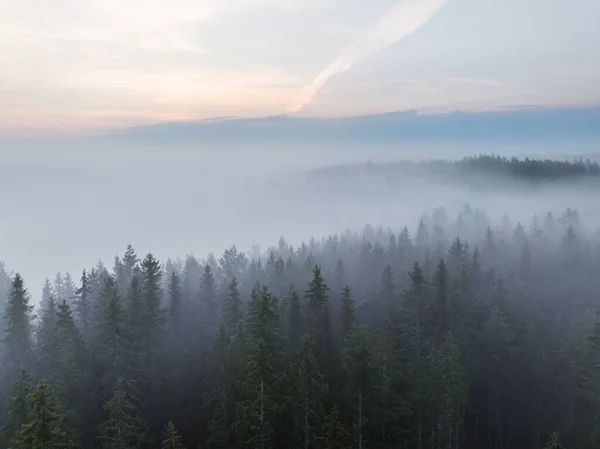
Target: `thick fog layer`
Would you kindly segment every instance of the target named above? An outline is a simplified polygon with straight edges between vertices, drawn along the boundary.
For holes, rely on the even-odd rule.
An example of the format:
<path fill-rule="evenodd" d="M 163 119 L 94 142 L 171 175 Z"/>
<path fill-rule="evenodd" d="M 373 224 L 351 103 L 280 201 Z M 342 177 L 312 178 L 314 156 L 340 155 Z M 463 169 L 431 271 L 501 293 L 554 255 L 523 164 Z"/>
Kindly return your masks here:
<path fill-rule="evenodd" d="M 461 182 L 460 176 L 412 175 L 410 169 L 389 176 L 374 170 L 362 170 L 355 167 L 370 160 L 376 164 L 405 159 L 457 158 L 481 152 L 481 147 L 473 145 L 374 147 L 360 145 L 330 149 L 326 146 L 302 148 L 223 148 L 213 151 L 189 148 L 81 146 L 66 142 L 20 146 L 3 151 L 0 185 L 4 192 L 3 219 L 0 223 L 0 258 L 12 269 L 18 269 L 31 284 L 34 298 L 38 298 L 43 279 L 57 270 L 74 273 L 95 263 L 98 256 L 108 262 L 129 243 L 140 249 L 151 248 L 159 258 L 175 255 L 218 253 L 233 242 L 243 249 L 250 249 L 255 243 L 265 247 L 277 240 L 282 233 L 295 245 L 310 236 L 320 236 L 346 229 L 361 229 L 365 223 L 388 226 L 409 224 L 415 227 L 420 213 L 442 205 L 456 211 L 466 203 L 482 208 L 492 216 L 508 211 L 516 217 L 533 211 L 562 210 L 565 204 L 578 209 L 592 223 L 597 223 L 595 192 L 584 180 L 526 185 L 512 177 L 473 172 L 472 183 Z M 527 147 L 495 147 L 498 153 L 510 155 L 544 155 L 543 150 Z M 334 171 L 312 171 L 342 164 L 352 164 L 344 174 Z M 565 156 L 561 148 L 545 154 Z"/>

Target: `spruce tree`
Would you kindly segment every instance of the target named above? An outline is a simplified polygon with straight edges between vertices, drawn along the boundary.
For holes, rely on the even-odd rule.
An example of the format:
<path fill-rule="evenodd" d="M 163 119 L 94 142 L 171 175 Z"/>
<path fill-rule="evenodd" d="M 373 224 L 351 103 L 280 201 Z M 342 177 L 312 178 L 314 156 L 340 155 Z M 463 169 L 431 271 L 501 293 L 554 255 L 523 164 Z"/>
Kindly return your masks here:
<path fill-rule="evenodd" d="M 445 447 L 454 448 L 459 446 L 462 438 L 462 420 L 465 409 L 466 399 L 465 371 L 460 360 L 460 350 L 451 332 L 430 355 L 429 374 L 427 382 L 427 388 L 430 408 L 429 415 L 432 420 L 435 432 L 432 436 L 432 444 L 441 445 Z"/>
<path fill-rule="evenodd" d="M 289 377 L 294 389 L 290 393 L 294 410 L 294 422 L 296 430 L 295 434 L 300 436 L 299 441 L 305 449 L 317 447 L 317 438 L 320 432 L 324 411 L 324 404 L 329 390 L 312 351 L 313 342 L 307 334 L 302 337 L 296 360 L 291 365 L 289 369 Z"/>
<path fill-rule="evenodd" d="M 182 319 L 182 298 L 180 277 L 174 272 L 172 272 L 168 282 L 169 303 L 170 325 L 173 335 L 181 335 Z"/>
<path fill-rule="evenodd" d="M 30 420 L 32 412 L 32 407 L 30 395 L 32 392 L 32 378 L 28 371 L 22 368 L 18 381 L 14 384 L 12 397 L 11 395 L 7 402 L 7 414 L 6 419 L 1 429 L 0 434 L 1 439 L 10 444 L 14 444 L 14 439 L 18 437 L 21 429 Z"/>
<path fill-rule="evenodd" d="M 165 438 L 162 443 L 162 449 L 186 449 L 182 442 L 182 438 L 181 437 L 175 428 L 173 423 L 170 420 L 167 426 L 167 433 Z"/>
<path fill-rule="evenodd" d="M 30 304 L 30 299 L 29 294 L 24 285 L 23 278 L 17 273 L 13 279 L 9 296 L 4 315 L 4 335 L 2 342 L 5 347 L 5 356 L 1 368 L 1 374 L 0 378 L 2 382 L 11 385 L 17 380 L 21 367 L 30 368 L 33 361 L 33 345 L 31 315 L 33 308 Z"/>
<path fill-rule="evenodd" d="M 352 330 L 355 324 L 355 313 L 353 304 L 353 300 L 351 296 L 351 292 L 350 288 L 347 284 L 343 290 L 341 304 L 341 333 L 342 341 L 344 341 Z"/>
<path fill-rule="evenodd" d="M 227 288 L 227 292 L 223 306 L 222 315 L 224 324 L 229 331 L 233 331 L 241 320 L 243 316 L 241 299 L 237 280 L 234 276 L 229 282 Z"/>
<path fill-rule="evenodd" d="M 42 312 L 41 321 L 37 330 L 36 339 L 39 347 L 43 345 L 51 339 L 58 320 L 57 310 L 57 306 L 53 296 L 51 296 L 46 300 L 45 307 Z"/>
<path fill-rule="evenodd" d="M 79 288 L 75 292 L 74 309 L 77 319 L 77 323 L 85 343 L 89 343 L 91 336 L 91 323 L 92 315 L 91 292 L 91 286 L 88 275 L 84 269 L 80 280 L 81 284 Z"/>
<path fill-rule="evenodd" d="M 213 271 L 210 264 L 205 265 L 200 287 L 200 302 L 202 306 L 202 325 L 208 337 L 212 337 L 216 331 L 219 321 L 216 286 Z"/>
<path fill-rule="evenodd" d="M 241 401 L 237 404 L 235 428 L 241 445 L 248 448 L 265 449 L 273 447 L 273 434 L 274 430 L 272 422 L 276 419 L 277 403 L 280 397 L 276 392 L 277 375 L 272 365 L 272 354 L 266 341 L 260 338 L 259 340 L 252 342 L 244 379 L 243 378 Z"/>
<path fill-rule="evenodd" d="M 375 368 L 370 337 L 368 327 L 364 326 L 355 327 L 346 340 L 343 352 L 343 365 L 348 384 L 347 386 L 354 404 L 355 416 L 355 424 L 358 449 L 364 449 L 364 440 L 366 420 L 366 398 L 369 394 L 372 387 L 375 376 Z"/>
<path fill-rule="evenodd" d="M 63 449 L 68 448 L 73 449 L 77 447 L 71 433 L 68 429 L 65 423 L 65 413 L 62 405 L 55 397 L 52 390 L 48 386 L 46 382 L 42 379 L 34 391 L 30 393 L 29 397 L 31 404 L 31 412 L 28 420 L 22 427 L 15 438 L 13 445 L 14 449 Z"/>
<path fill-rule="evenodd" d="M 554 432 L 551 436 L 549 440 L 545 446 L 544 449 L 565 449 L 565 447 L 561 442 L 558 433 Z"/>
<path fill-rule="evenodd" d="M 339 410 L 335 405 L 332 412 L 324 418 L 323 427 L 323 437 L 320 439 L 323 449 L 351 449 L 352 434 L 351 434 L 341 421 Z"/>
<path fill-rule="evenodd" d="M 118 293 L 117 285 L 113 277 L 109 276 L 105 281 L 97 316 L 95 321 L 96 333 L 94 356 L 100 375 L 100 384 L 105 395 L 110 394 L 113 390 L 119 378 L 127 377 L 132 374 L 130 358 L 131 350 L 130 337 L 126 325 L 125 309 Z"/>
<path fill-rule="evenodd" d="M 100 434 L 99 438 L 103 449 L 140 449 L 146 439 L 141 420 L 135 406 L 131 403 L 125 390 L 124 384 L 119 380 L 114 390 L 112 397 L 108 400 L 104 406 L 105 413 L 107 419 L 99 425 L 99 430 Z"/>
<path fill-rule="evenodd" d="M 304 330 L 304 323 L 301 308 L 300 299 L 294 287 L 290 286 L 288 297 L 287 317 L 285 321 L 285 329 L 288 357 L 290 357 L 297 352 L 300 345 L 300 340 Z"/>
<path fill-rule="evenodd" d="M 87 359 L 86 350 L 81 335 L 76 327 L 68 302 L 64 299 L 58 307 L 56 326 L 50 338 L 42 347 L 40 358 L 49 382 L 55 390 L 58 400 L 68 408 L 70 422 L 83 425 L 85 418 L 85 412 L 90 404 L 80 400 L 87 392 L 87 377 L 86 373 Z"/>
<path fill-rule="evenodd" d="M 315 343 L 315 355 L 319 364 L 323 369 L 327 379 L 330 381 L 334 378 L 333 370 L 335 366 L 334 358 L 335 350 L 330 315 L 329 297 L 328 293 L 329 289 L 324 280 L 320 266 L 314 266 L 313 271 L 313 278 L 310 282 L 304 298 L 308 299 L 307 308 L 307 329 Z"/>

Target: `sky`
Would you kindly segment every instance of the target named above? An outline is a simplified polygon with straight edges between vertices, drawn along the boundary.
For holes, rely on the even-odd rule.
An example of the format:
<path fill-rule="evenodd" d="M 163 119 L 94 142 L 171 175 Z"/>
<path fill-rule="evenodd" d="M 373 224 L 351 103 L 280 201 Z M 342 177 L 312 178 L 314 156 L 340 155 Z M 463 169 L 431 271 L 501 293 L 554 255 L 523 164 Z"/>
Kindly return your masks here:
<path fill-rule="evenodd" d="M 309 116 L 342 116 L 410 109 L 429 111 L 460 109 L 483 110 L 522 104 L 573 105 L 600 103 L 600 27 L 596 26 L 600 11 L 599 0 L 239 0 L 0 0 L 0 134 L 28 135 L 50 133 L 72 134 L 158 122 L 228 116 L 249 117 L 287 113 Z"/>

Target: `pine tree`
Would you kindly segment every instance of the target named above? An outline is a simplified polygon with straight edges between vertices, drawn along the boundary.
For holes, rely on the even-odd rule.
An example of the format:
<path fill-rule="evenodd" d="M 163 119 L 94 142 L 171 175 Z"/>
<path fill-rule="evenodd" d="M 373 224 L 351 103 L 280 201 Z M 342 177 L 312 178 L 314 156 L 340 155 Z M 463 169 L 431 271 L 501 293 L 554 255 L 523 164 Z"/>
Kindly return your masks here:
<path fill-rule="evenodd" d="M 100 437 L 103 449 L 136 449 L 141 448 L 146 439 L 141 420 L 135 407 L 130 401 L 124 387 L 123 383 L 119 380 L 109 401 L 103 406 L 107 417 L 106 421 L 99 425 Z"/>
<path fill-rule="evenodd" d="M 312 448 L 317 446 L 317 439 L 324 412 L 323 404 L 328 394 L 328 387 L 319 369 L 318 364 L 312 352 L 312 341 L 308 335 L 303 335 L 296 360 L 291 365 L 289 369 L 293 389 L 290 393 L 294 408 L 294 421 L 296 428 L 296 435 L 300 435 L 304 449 Z"/>
<path fill-rule="evenodd" d="M 56 449 L 73 448 L 77 447 L 71 434 L 67 429 L 65 422 L 65 415 L 62 405 L 55 397 L 51 389 L 47 385 L 43 379 L 29 396 L 32 409 L 28 420 L 21 428 L 14 440 L 13 447 L 16 449 Z"/>
<path fill-rule="evenodd" d="M 182 442 L 182 438 L 181 437 L 175 428 L 173 423 L 170 420 L 167 427 L 167 434 L 165 438 L 162 443 L 162 449 L 186 449 Z"/>

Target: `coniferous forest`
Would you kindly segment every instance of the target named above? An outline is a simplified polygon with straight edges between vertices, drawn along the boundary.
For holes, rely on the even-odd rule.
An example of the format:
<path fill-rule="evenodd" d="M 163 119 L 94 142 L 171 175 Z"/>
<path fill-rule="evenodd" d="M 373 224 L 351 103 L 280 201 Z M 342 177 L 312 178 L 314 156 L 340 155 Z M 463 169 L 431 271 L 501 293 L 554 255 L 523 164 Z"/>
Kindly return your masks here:
<path fill-rule="evenodd" d="M 221 254 L 159 261 L 150 253 L 140 254 L 130 245 L 108 265 L 100 262 L 75 274 L 58 274 L 44 284 L 41 303 L 34 306 L 27 280 L 3 267 L 0 271 L 0 305 L 3 309 L 0 386 L 0 446 L 9 449 L 189 449 L 238 448 L 371 449 L 409 448 L 422 449 L 587 449 L 600 446 L 600 275 L 600 233 L 573 209 L 550 212 L 522 224 L 505 215 L 500 222 L 492 222 L 484 211 L 467 205 L 454 217 L 441 207 L 423 215 L 419 221 L 390 229 L 367 226 L 360 233 L 348 231 L 293 247 L 283 238 L 265 253 L 245 254 L 232 245 Z"/>

